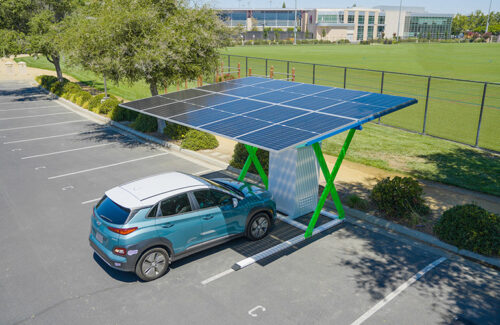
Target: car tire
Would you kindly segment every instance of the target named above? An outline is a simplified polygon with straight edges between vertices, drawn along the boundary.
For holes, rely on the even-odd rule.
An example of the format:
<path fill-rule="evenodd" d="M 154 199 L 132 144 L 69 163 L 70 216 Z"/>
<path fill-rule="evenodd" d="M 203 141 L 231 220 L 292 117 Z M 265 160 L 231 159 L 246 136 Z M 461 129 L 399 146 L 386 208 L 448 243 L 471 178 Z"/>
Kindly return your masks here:
<path fill-rule="evenodd" d="M 140 279 L 147 282 L 157 279 L 164 275 L 167 271 L 169 267 L 170 261 L 170 257 L 168 253 L 165 249 L 159 247 L 155 247 L 144 252 L 138 261 L 136 265 L 135 272 Z"/>
<path fill-rule="evenodd" d="M 270 216 L 264 212 L 260 212 L 252 216 L 247 226 L 246 237 L 253 241 L 261 239 L 265 237 L 269 232 L 271 225 Z"/>

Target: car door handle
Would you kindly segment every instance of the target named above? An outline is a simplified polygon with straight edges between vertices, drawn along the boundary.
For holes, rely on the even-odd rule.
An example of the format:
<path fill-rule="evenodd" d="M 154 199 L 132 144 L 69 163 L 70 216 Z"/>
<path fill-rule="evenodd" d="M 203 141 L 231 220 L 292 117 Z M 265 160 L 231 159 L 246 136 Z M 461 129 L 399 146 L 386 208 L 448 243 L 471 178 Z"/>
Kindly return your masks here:
<path fill-rule="evenodd" d="M 209 220 L 213 218 L 214 216 L 213 215 L 209 215 L 209 216 L 202 217 L 203 220 Z"/>
<path fill-rule="evenodd" d="M 166 223 L 161 226 L 163 228 L 169 228 L 174 226 L 174 224 L 172 223 Z"/>

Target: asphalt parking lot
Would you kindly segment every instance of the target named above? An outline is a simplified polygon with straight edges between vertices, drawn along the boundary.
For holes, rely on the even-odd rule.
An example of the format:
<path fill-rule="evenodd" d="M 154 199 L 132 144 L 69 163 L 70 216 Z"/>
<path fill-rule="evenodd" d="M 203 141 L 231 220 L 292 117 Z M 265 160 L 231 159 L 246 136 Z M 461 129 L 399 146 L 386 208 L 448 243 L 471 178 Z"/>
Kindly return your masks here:
<path fill-rule="evenodd" d="M 94 254 L 88 244 L 91 208 L 107 189 L 137 178 L 168 171 L 180 171 L 209 176 L 222 175 L 215 166 L 150 145 L 106 125 L 100 125 L 69 110 L 34 87 L 22 82 L 2 82 L 0 86 L 0 268 L 0 324 L 140 324 L 144 323 L 181 324 L 372 324 L 498 324 L 500 319 L 500 280 L 498 271 L 398 237 L 379 229 L 344 223 L 238 271 L 230 269 L 235 263 L 301 234 L 302 230 L 279 221 L 265 241 L 254 243 L 239 239 L 175 262 L 164 277 L 149 283 L 140 282 L 134 274 L 122 273 L 111 269 Z"/>

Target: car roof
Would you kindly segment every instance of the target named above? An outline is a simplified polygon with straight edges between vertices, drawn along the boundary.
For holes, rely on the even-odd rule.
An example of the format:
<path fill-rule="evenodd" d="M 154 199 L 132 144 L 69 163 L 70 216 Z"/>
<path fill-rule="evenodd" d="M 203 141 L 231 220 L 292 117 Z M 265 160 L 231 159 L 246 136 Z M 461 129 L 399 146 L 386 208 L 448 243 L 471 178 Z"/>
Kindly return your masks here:
<path fill-rule="evenodd" d="M 132 209 L 152 205 L 164 198 L 191 190 L 210 187 L 209 185 L 201 179 L 195 176 L 178 172 L 168 172 L 133 181 L 116 187 L 106 192 L 106 195 L 113 201 L 121 206 Z"/>

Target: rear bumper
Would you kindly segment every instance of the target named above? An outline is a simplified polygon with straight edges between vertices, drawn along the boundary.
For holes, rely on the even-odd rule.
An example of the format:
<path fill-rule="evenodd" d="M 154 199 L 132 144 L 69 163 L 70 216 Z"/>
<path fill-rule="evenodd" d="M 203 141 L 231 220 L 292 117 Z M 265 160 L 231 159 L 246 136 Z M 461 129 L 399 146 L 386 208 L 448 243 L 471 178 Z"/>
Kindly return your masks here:
<path fill-rule="evenodd" d="M 126 257 L 117 256 L 107 249 L 96 240 L 92 234 L 89 237 L 89 242 L 95 253 L 107 264 L 111 267 L 118 270 L 130 272 L 135 272 L 135 263 L 131 263 Z"/>

